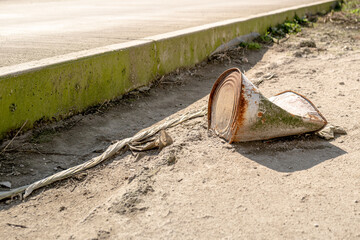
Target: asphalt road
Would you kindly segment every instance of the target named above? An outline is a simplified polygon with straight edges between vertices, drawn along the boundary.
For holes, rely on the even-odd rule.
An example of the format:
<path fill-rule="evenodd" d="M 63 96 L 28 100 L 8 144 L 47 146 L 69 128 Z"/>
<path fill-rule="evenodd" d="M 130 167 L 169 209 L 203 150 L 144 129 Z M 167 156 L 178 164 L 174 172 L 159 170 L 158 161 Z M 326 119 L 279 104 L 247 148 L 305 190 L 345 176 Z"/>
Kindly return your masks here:
<path fill-rule="evenodd" d="M 246 17 L 254 14 L 263 13 L 282 8 L 315 2 L 314 0 L 264 0 L 260 1 L 238 0 L 221 1 L 217 0 L 175 0 L 171 1 L 153 0 L 140 1 L 130 0 L 40 0 L 0 0 L 0 67 L 7 66 L 73 52 L 141 38 L 191 27 L 233 18 Z"/>

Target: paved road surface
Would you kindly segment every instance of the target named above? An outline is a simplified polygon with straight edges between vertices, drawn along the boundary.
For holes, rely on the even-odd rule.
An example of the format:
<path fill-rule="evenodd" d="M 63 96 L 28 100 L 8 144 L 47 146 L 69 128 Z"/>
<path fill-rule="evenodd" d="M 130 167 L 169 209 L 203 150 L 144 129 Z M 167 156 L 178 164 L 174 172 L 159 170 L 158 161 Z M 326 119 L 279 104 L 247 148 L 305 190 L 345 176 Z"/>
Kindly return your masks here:
<path fill-rule="evenodd" d="M 170 1 L 160 0 L 145 0 L 141 1 L 129 0 L 0 0 L 0 67 L 21 63 L 92 48 L 117 43 L 205 24 L 233 18 L 244 17 L 282 8 L 315 2 L 314 0 L 264 0 L 260 1 L 238 0 L 221 1 L 217 0 L 174 0 Z"/>

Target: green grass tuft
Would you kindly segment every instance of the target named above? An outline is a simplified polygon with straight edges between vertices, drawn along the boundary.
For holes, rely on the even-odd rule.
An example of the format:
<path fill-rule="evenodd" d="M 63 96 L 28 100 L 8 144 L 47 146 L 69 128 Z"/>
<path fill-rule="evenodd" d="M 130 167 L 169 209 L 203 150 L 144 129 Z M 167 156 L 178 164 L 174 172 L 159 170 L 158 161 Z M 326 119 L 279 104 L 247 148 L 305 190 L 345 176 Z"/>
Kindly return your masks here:
<path fill-rule="evenodd" d="M 241 47 L 246 48 L 252 50 L 258 50 L 262 48 L 262 45 L 256 42 L 243 42 L 238 45 Z"/>
<path fill-rule="evenodd" d="M 359 17 L 360 15 L 360 0 L 345 0 L 340 3 L 340 5 L 341 11 L 347 15 L 355 15 Z"/>
<path fill-rule="evenodd" d="M 270 27 L 266 35 L 272 38 L 277 38 L 277 39 L 285 37 L 288 34 L 295 34 L 299 32 L 301 32 L 302 26 L 307 26 L 310 24 L 308 20 L 305 18 L 299 18 L 296 14 L 293 21 L 286 21 L 282 24 L 280 24 L 274 27 Z"/>

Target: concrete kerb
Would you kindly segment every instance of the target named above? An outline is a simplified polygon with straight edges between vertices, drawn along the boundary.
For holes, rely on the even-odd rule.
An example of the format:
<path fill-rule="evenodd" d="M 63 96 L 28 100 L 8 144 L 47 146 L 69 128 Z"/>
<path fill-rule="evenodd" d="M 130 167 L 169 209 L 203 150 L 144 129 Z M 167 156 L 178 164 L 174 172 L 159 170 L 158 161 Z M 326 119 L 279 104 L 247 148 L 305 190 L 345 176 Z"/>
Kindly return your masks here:
<path fill-rule="evenodd" d="M 191 66 L 205 59 L 219 46 L 239 36 L 254 32 L 264 33 L 270 27 L 291 19 L 296 15 L 303 16 L 307 13 L 315 13 L 327 11 L 334 7 L 338 1 L 322 1 L 315 3 L 279 10 L 246 18 L 234 19 L 154 36 L 125 43 L 112 45 L 22 64 L 0 68 L 0 140 L 8 133 L 21 127 L 27 120 L 26 129 L 31 128 L 36 122 L 41 121 L 57 120 L 78 113 L 89 107 L 118 97 L 138 87 L 148 84 L 159 76 L 171 72 L 177 68 Z"/>

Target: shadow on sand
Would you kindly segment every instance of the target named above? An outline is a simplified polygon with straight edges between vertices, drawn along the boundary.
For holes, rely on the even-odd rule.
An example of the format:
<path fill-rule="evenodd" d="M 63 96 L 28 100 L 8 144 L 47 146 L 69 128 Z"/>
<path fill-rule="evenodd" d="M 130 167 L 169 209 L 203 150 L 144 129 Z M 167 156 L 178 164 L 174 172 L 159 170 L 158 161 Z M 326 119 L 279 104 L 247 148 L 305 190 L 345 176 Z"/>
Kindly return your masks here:
<path fill-rule="evenodd" d="M 319 138 L 316 136 L 312 135 L 308 137 L 301 136 L 299 137 L 289 137 L 267 141 L 262 141 L 243 143 L 237 143 L 233 145 L 236 151 L 247 158 L 271 169 L 280 172 L 292 172 L 304 170 L 311 168 L 325 161 L 333 159 L 347 153 L 347 152 L 325 140 Z"/>

